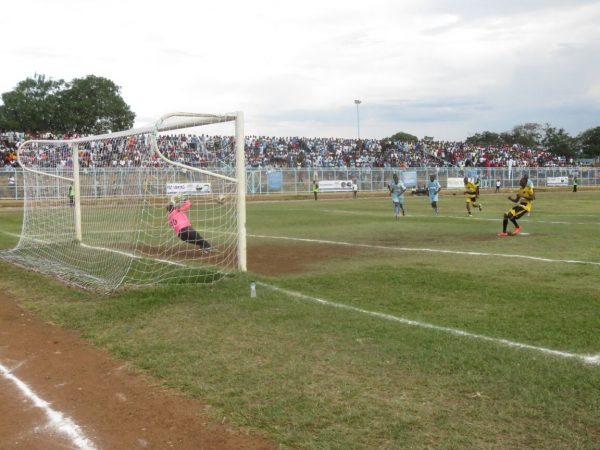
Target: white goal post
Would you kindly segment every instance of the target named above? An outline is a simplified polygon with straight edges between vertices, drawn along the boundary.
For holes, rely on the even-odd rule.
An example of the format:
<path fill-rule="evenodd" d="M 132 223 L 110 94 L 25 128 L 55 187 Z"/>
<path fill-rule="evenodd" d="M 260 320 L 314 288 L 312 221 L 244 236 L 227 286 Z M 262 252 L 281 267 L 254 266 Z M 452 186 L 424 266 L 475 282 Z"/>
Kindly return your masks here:
<path fill-rule="evenodd" d="M 230 273 L 246 271 L 245 142 L 243 112 L 216 115 L 178 112 L 165 115 L 151 125 L 120 132 L 62 140 L 29 140 L 18 148 L 18 161 L 23 169 L 24 193 L 24 211 L 21 235 L 16 248 L 0 253 L 0 257 L 20 266 L 59 278 L 68 283 L 88 289 L 109 292 L 121 286 L 146 286 L 161 283 L 205 283 L 215 281 Z"/>

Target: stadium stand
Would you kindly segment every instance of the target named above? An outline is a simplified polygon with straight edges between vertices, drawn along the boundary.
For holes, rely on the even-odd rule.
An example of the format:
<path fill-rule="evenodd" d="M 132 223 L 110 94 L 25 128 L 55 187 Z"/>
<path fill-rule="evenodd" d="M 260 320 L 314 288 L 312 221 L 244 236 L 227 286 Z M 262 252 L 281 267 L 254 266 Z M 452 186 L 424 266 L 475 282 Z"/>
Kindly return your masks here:
<path fill-rule="evenodd" d="M 530 148 L 519 145 L 491 146 L 476 146 L 454 141 L 443 141 L 393 142 L 389 140 L 325 138 L 247 136 L 245 144 L 247 166 L 254 168 L 301 168 L 320 167 L 324 168 L 399 167 L 508 167 L 510 160 L 515 167 L 559 167 L 578 165 L 573 160 L 552 154 L 541 148 Z M 207 164 L 206 154 L 213 151 L 226 163 L 232 152 L 225 151 L 233 145 L 233 136 L 168 135 L 159 137 L 159 145 L 169 159 L 201 167 Z M 132 137 L 128 142 L 114 145 L 110 143 L 80 152 L 82 167 L 108 167 L 139 166 L 142 150 L 151 143 Z M 27 137 L 16 133 L 11 139 L 1 139 L 0 144 L 0 167 L 16 165 L 16 149 L 19 143 Z M 60 164 L 67 166 L 71 164 L 66 151 L 64 157 L 59 157 Z M 42 151 L 39 156 L 43 161 L 52 159 Z M 152 164 L 159 167 L 161 163 L 157 158 Z"/>

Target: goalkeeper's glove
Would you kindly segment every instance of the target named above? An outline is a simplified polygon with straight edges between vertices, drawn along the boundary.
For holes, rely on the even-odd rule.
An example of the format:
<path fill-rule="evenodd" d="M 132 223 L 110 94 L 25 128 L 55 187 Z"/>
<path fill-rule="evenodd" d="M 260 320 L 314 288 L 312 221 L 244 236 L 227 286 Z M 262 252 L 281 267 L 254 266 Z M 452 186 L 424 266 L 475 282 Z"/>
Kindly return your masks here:
<path fill-rule="evenodd" d="M 178 192 L 176 196 L 178 204 L 179 203 L 181 203 L 185 201 L 186 199 L 186 197 L 184 193 L 180 192 Z"/>

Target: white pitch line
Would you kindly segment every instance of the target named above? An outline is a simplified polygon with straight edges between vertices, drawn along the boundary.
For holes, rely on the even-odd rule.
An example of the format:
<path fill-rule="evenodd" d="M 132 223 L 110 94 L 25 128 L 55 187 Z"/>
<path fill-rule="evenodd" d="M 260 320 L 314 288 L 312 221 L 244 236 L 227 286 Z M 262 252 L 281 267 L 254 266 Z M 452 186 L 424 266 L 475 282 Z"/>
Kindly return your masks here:
<path fill-rule="evenodd" d="M 16 237 L 20 237 L 20 234 L 18 234 L 2 230 L 0 230 L 0 232 L 1 232 L 7 235 Z"/>
<path fill-rule="evenodd" d="M 68 437 L 78 449 L 87 450 L 97 450 L 94 445 L 83 433 L 80 427 L 69 418 L 62 413 L 51 408 L 48 402 L 42 399 L 36 394 L 31 389 L 28 385 L 12 374 L 10 370 L 0 363 L 0 372 L 4 378 L 13 383 L 25 397 L 31 401 L 35 407 L 42 409 L 46 415 L 50 426 L 58 432 Z"/>
<path fill-rule="evenodd" d="M 277 287 L 257 280 L 257 284 L 264 287 L 287 295 L 293 297 L 332 307 L 338 308 L 386 320 L 400 323 L 411 326 L 443 332 L 458 336 L 481 340 L 513 348 L 532 350 L 542 353 L 558 357 L 576 359 L 588 364 L 595 365 L 600 365 L 600 354 L 596 355 L 585 355 L 556 350 L 517 342 L 505 339 L 491 337 L 449 327 L 440 326 L 424 322 L 417 321 L 374 311 L 367 310 L 348 305 L 338 303 Z"/>
<path fill-rule="evenodd" d="M 494 218 L 487 218 L 463 216 L 451 216 L 449 215 L 437 216 L 433 214 L 415 214 L 408 212 L 407 215 L 402 217 L 402 220 L 419 217 L 418 218 L 428 217 L 435 218 L 440 217 L 454 219 L 474 221 L 483 221 L 498 222 L 502 219 Z M 334 214 L 337 213 L 353 215 L 365 216 L 365 215 L 381 217 L 393 217 L 392 209 L 390 206 L 390 212 L 383 212 L 370 211 L 364 212 L 360 211 L 340 210 L 329 210 L 325 209 L 320 211 Z"/>
<path fill-rule="evenodd" d="M 119 254 L 123 256 L 130 257 L 134 259 L 151 259 L 158 262 L 181 267 L 191 268 L 196 267 L 176 262 L 163 259 L 155 258 L 148 258 L 140 256 L 135 255 L 131 253 L 114 249 L 107 248 L 88 245 L 83 243 L 79 244 L 85 248 L 97 250 Z M 0 232 L 13 236 L 20 237 L 19 235 L 1 230 Z M 31 239 L 38 242 L 45 243 L 51 243 L 37 239 Z"/>
<path fill-rule="evenodd" d="M 144 259 L 143 257 L 135 255 L 131 253 L 123 251 L 101 247 L 93 246 L 81 243 L 81 247 L 109 252 L 118 254 L 136 259 Z M 183 267 L 189 267 L 187 265 L 175 262 L 162 259 L 150 258 L 159 262 Z M 20 235 L 13 233 L 0 230 L 0 232 L 4 233 L 11 236 L 20 237 Z M 43 243 L 52 243 L 50 242 L 32 238 L 32 240 Z"/>
<path fill-rule="evenodd" d="M 299 238 L 280 236 L 274 236 L 249 234 L 250 237 L 269 239 L 287 240 L 311 243 L 334 245 L 357 247 L 375 249 L 381 249 L 394 251 L 434 253 L 451 254 L 473 256 L 487 256 L 530 260 L 542 262 L 555 263 L 563 263 L 589 265 L 600 266 L 600 262 L 579 260 L 554 259 L 524 255 L 481 252 L 463 251 L 439 249 L 423 248 L 397 247 L 378 245 L 365 244 L 315 239 Z"/>
<path fill-rule="evenodd" d="M 338 210 L 324 209 L 319 211 L 334 214 L 338 213 L 352 215 L 385 217 L 394 215 L 390 212 L 390 213 L 382 211 L 364 211 Z M 537 220 L 529 218 L 522 218 L 518 221 L 523 221 L 524 223 L 535 224 L 539 223 L 546 224 L 571 225 L 586 225 L 595 226 L 600 225 L 600 222 L 579 222 L 557 221 L 553 221 Z M 451 215 L 442 215 L 441 217 L 446 218 L 473 221 L 482 221 L 501 222 L 502 218 L 501 216 L 494 218 L 487 218 L 463 215 L 459 216 Z M 413 214 L 409 212 L 403 219 L 414 217 L 439 217 L 432 214 Z M 390 211 L 393 211 L 390 206 Z"/>
<path fill-rule="evenodd" d="M 32 236 L 28 236 L 28 239 L 32 241 L 44 244 L 50 244 L 50 241 L 46 241 L 41 239 L 38 239 Z M 19 234 L 14 233 L 5 231 L 4 230 L 0 230 L 0 232 L 4 233 L 4 234 L 19 238 L 21 238 L 21 235 Z"/>
<path fill-rule="evenodd" d="M 183 264 L 172 261 L 156 258 L 147 258 L 140 256 L 135 255 L 131 253 L 114 249 L 107 248 L 94 246 L 89 245 L 81 243 L 80 245 L 85 248 L 103 251 L 122 255 L 123 256 L 129 257 L 133 259 L 151 259 L 158 262 L 181 267 L 190 267 L 187 265 Z"/>

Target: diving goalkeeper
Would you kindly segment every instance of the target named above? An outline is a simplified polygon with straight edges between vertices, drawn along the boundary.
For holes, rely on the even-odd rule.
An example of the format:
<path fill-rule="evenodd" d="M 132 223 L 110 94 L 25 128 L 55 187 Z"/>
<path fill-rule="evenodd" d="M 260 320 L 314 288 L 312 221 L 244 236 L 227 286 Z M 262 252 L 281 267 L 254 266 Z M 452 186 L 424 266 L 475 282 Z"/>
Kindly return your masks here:
<path fill-rule="evenodd" d="M 185 213 L 192 205 L 190 201 L 186 199 L 184 195 L 180 193 L 173 197 L 167 207 L 169 224 L 179 238 L 188 243 L 197 245 L 203 250 L 207 251 L 211 249 L 211 245 L 191 226 L 191 223 L 188 217 Z"/>

